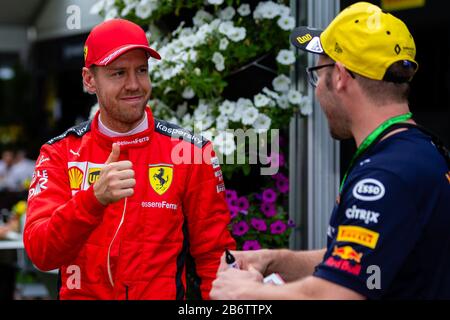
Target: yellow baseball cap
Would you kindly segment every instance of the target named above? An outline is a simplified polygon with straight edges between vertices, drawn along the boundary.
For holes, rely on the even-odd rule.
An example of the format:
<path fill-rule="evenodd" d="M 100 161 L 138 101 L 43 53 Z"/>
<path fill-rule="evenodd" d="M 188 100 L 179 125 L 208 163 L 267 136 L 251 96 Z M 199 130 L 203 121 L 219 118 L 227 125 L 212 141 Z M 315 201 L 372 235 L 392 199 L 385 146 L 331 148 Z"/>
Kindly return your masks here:
<path fill-rule="evenodd" d="M 405 66 L 411 66 L 417 70 L 419 64 L 415 61 L 416 49 L 415 42 L 406 25 L 399 19 L 388 13 L 383 12 L 378 6 L 365 2 L 358 2 L 348 7 L 338 14 L 326 29 L 322 30 L 305 27 L 298 27 L 291 32 L 291 43 L 302 50 L 317 54 L 325 54 L 334 60 L 340 62 L 348 69 L 367 78 L 378 80 L 383 80 L 387 69 L 395 62 L 403 61 Z M 411 80 L 406 78 L 405 82 Z"/>

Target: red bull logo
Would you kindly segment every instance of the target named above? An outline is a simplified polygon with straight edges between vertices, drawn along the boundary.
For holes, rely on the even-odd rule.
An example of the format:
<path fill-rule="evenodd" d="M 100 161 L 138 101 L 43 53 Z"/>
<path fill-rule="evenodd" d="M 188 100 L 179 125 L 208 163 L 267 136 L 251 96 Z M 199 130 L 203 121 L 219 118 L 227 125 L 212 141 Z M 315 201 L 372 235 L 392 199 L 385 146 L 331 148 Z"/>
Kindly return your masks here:
<path fill-rule="evenodd" d="M 363 255 L 364 254 L 356 252 L 351 246 L 347 246 L 339 247 L 335 246 L 332 255 L 340 258 L 343 260 L 351 260 L 358 264 L 361 263 L 361 259 Z"/>

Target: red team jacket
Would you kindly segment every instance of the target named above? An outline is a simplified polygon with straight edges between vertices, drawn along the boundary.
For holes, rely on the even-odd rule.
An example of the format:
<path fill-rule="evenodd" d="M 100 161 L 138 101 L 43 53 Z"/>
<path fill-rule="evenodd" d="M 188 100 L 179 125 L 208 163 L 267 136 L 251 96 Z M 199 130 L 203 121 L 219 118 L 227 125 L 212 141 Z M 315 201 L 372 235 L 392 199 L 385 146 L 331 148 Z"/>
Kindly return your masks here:
<path fill-rule="evenodd" d="M 197 273 L 201 280 L 200 288 L 203 298 L 208 298 L 212 281 L 215 277 L 221 256 L 226 248 L 235 248 L 235 243 L 227 228 L 230 217 L 225 199 L 223 179 L 218 160 L 214 155 L 211 143 L 177 126 L 153 118 L 151 111 L 147 108 L 149 127 L 146 131 L 127 137 L 109 138 L 98 131 L 98 112 L 94 120 L 71 128 L 61 135 L 52 139 L 42 147 L 29 192 L 27 217 L 24 233 L 24 244 L 29 257 L 40 270 L 60 269 L 61 280 L 60 299 L 183 299 L 185 295 L 185 261 L 188 251 L 194 259 Z M 94 196 L 93 183 L 98 179 L 100 171 L 111 152 L 113 141 L 120 145 L 120 160 L 130 160 L 133 164 L 136 182 L 134 195 L 104 207 Z"/>

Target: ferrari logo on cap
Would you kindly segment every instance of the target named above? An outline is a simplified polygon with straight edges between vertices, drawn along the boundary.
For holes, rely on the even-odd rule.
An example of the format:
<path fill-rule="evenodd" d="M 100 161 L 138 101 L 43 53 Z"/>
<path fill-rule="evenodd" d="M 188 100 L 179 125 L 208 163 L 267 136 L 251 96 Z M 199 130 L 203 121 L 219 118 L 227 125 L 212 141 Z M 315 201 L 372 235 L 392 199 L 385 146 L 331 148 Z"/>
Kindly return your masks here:
<path fill-rule="evenodd" d="M 154 191 L 160 195 L 164 194 L 168 190 L 171 185 L 173 178 L 173 165 L 163 164 L 158 164 L 156 165 L 150 165 L 149 172 L 149 178 L 150 184 Z"/>
<path fill-rule="evenodd" d="M 84 59 L 85 61 L 88 53 L 88 47 L 86 46 L 84 46 Z"/>

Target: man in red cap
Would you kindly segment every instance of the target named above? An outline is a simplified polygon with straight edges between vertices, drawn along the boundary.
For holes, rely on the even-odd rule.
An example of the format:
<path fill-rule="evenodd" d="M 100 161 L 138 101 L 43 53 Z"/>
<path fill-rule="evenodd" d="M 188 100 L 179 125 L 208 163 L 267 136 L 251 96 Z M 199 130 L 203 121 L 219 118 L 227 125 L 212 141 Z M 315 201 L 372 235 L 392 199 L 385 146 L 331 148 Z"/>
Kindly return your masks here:
<path fill-rule="evenodd" d="M 230 218 L 224 195 L 223 179 L 210 142 L 170 123 L 153 118 L 151 109 L 146 105 L 152 91 L 148 73 L 148 57 L 160 59 L 160 55 L 149 46 L 145 33 L 138 25 L 125 20 L 113 19 L 96 26 L 89 35 L 84 48 L 85 64 L 82 74 L 85 88 L 97 96 L 100 109 L 93 120 L 77 125 L 47 142 L 41 149 L 29 193 L 28 211 L 24 234 L 25 249 L 33 262 L 40 270 L 59 269 L 61 278 L 60 299 L 184 299 L 186 291 L 186 257 L 191 254 L 195 263 L 195 271 L 199 277 L 202 297 L 207 299 L 222 254 L 226 247 L 234 248 L 235 244 L 227 228 Z M 194 161 L 194 155 L 202 154 L 202 161 Z M 180 149 L 184 154 L 180 162 Z"/>

